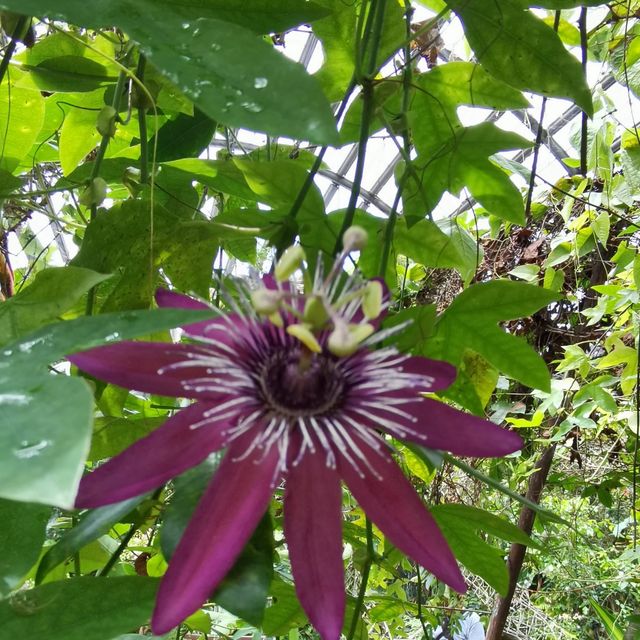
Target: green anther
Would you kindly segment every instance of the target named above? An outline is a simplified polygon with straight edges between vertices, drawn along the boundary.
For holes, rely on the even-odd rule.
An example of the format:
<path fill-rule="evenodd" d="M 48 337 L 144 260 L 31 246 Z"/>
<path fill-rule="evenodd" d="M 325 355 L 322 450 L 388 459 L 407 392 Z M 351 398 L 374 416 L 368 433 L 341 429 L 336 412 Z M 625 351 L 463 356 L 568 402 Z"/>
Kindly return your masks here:
<path fill-rule="evenodd" d="M 329 318 L 325 305 L 320 296 L 312 295 L 307 300 L 304 310 L 304 320 L 315 329 L 320 329 L 325 326 Z"/>
<path fill-rule="evenodd" d="M 358 350 L 361 342 L 371 335 L 374 331 L 374 327 L 368 323 L 362 324 L 349 324 L 342 322 L 337 324 L 329 336 L 327 345 L 330 352 L 337 356 L 342 357 L 350 356 Z"/>
<path fill-rule="evenodd" d="M 251 293 L 251 302 L 253 307 L 258 314 L 263 315 L 270 316 L 279 310 L 281 301 L 281 293 L 277 291 L 261 288 Z"/>
<path fill-rule="evenodd" d="M 362 301 L 362 309 L 364 314 L 367 319 L 374 319 L 378 317 L 382 310 L 383 287 L 379 281 L 373 280 L 365 284 Z"/>
<path fill-rule="evenodd" d="M 303 248 L 299 245 L 294 245 L 286 249 L 276 265 L 274 274 L 276 279 L 281 282 L 287 280 L 301 265 L 306 256 Z"/>
<path fill-rule="evenodd" d="M 308 325 L 304 324 L 294 324 L 287 327 L 286 332 L 299 340 L 311 351 L 317 353 L 321 353 L 322 348 Z"/>

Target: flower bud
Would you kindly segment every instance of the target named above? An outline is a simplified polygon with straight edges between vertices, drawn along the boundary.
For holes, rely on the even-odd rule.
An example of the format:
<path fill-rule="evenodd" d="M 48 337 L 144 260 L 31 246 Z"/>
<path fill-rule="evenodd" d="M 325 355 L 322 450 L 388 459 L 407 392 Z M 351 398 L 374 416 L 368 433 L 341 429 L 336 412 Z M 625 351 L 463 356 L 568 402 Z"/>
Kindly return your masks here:
<path fill-rule="evenodd" d="M 374 330 L 373 326 L 367 323 L 363 324 L 349 324 L 342 322 L 337 324 L 329 336 L 327 345 L 330 352 L 339 357 L 345 357 L 351 355 L 357 351 L 361 342 L 371 335 Z"/>
<path fill-rule="evenodd" d="M 288 247 L 278 261 L 275 268 L 275 278 L 279 281 L 286 281 L 301 265 L 306 256 L 303 248 L 299 245 L 293 245 L 295 246 Z"/>
<path fill-rule="evenodd" d="M 265 288 L 261 288 L 251 293 L 251 302 L 253 307 L 258 314 L 263 315 L 270 316 L 278 311 L 280 307 L 281 297 L 281 293 L 278 291 L 272 290 Z"/>
<path fill-rule="evenodd" d="M 362 302 L 362 309 L 364 314 L 367 319 L 374 319 L 378 317 L 382 310 L 383 286 L 378 280 L 370 280 L 364 287 Z"/>
<path fill-rule="evenodd" d="M 87 207 L 92 206 L 99 206 L 104 200 L 107 193 L 107 183 L 102 177 L 95 177 L 79 196 L 79 203 Z"/>
<path fill-rule="evenodd" d="M 99 113 L 97 118 L 96 127 L 97 131 L 103 136 L 114 137 L 116 132 L 117 110 L 112 106 L 104 106 Z"/>
<path fill-rule="evenodd" d="M 368 240 L 368 233 L 362 226 L 353 225 L 346 230 L 342 239 L 345 251 L 360 250 L 364 249 L 366 247 Z"/>
<path fill-rule="evenodd" d="M 317 353 L 321 353 L 322 348 L 308 325 L 304 324 L 294 324 L 287 327 L 286 332 L 299 340 L 311 351 Z"/>

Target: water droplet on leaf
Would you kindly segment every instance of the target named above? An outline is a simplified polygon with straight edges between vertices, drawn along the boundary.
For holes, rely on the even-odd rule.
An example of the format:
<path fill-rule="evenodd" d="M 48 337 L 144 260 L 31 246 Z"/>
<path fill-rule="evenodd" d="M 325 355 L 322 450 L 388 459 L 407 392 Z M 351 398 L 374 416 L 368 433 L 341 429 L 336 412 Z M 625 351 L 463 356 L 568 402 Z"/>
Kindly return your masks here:
<path fill-rule="evenodd" d="M 33 398 L 29 395 L 18 393 L 0 393 L 0 405 L 24 406 L 30 403 Z"/>
<path fill-rule="evenodd" d="M 41 440 L 37 442 L 33 442 L 22 440 L 18 448 L 13 451 L 15 456 L 20 459 L 28 459 L 40 455 L 43 451 L 45 449 L 53 443 L 48 440 Z"/>
<path fill-rule="evenodd" d="M 261 112 L 263 108 L 258 104 L 254 102 L 242 102 L 241 105 L 244 109 L 252 113 L 257 113 Z"/>
<path fill-rule="evenodd" d="M 268 79 L 263 77 L 256 77 L 254 80 L 254 87 L 257 89 L 261 89 L 267 87 L 268 83 Z"/>

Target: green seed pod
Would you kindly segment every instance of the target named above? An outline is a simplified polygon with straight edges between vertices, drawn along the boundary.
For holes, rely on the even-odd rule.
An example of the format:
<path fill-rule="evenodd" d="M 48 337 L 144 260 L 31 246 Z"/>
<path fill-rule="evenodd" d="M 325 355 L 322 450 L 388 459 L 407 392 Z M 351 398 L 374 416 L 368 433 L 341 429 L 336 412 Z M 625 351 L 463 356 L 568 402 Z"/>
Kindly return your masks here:
<path fill-rule="evenodd" d="M 82 192 L 79 197 L 79 203 L 87 207 L 94 206 L 99 206 L 104 200 L 107 194 L 107 184 L 104 179 L 100 177 L 96 177 L 91 182 Z"/>
<path fill-rule="evenodd" d="M 103 136 L 114 137 L 116 132 L 117 110 L 112 106 L 104 106 L 98 115 L 96 125 L 97 131 Z"/>

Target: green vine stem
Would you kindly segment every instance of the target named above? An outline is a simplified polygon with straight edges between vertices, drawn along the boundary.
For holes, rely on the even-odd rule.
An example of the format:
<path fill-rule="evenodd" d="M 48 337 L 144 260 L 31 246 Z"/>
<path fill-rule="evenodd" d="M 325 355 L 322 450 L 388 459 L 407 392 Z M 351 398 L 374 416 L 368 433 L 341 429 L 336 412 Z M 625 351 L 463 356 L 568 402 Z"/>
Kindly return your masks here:
<path fill-rule="evenodd" d="M 537 171 L 540 150 L 544 131 L 543 126 L 547 102 L 547 97 L 545 96 L 542 101 L 538 123 L 538 128 L 534 145 L 531 173 L 528 188 L 525 207 L 525 220 L 529 220 L 531 213 L 531 209 Z M 556 10 L 555 15 L 553 28 L 557 33 L 561 17 L 561 10 Z"/>
<path fill-rule="evenodd" d="M 359 58 L 364 59 L 368 56 L 365 72 L 359 79 L 362 89 L 363 106 L 359 139 L 357 160 L 351 194 L 341 229 L 336 240 L 333 253 L 336 254 L 340 251 L 342 234 L 352 225 L 364 172 L 364 168 L 370 125 L 374 109 L 374 77 L 377 70 L 377 61 L 381 38 L 385 12 L 386 0 L 372 0 L 363 38 L 367 45 L 366 49 Z M 373 24 L 369 39 L 369 23 Z"/>
<path fill-rule="evenodd" d="M 370 571 L 375 555 L 373 545 L 373 533 L 372 524 L 368 517 L 366 520 L 366 554 L 363 565 L 361 582 L 355 604 L 348 634 L 346 640 L 353 640 L 364 602 Z"/>
<path fill-rule="evenodd" d="M 314 162 L 305 179 L 305 180 L 294 201 L 287 217 L 288 221 L 294 221 L 314 181 L 315 176 L 321 167 L 324 156 L 329 147 L 325 145 L 320 150 L 314 161 Z M 348 86 L 340 105 L 335 114 L 336 122 L 339 122 L 349 102 L 349 100 L 356 86 L 355 79 L 352 79 Z M 294 241 L 295 237 L 291 237 L 281 243 L 281 245 L 276 247 L 277 258 L 279 258 L 283 251 Z"/>
<path fill-rule="evenodd" d="M 587 21 L 587 8 L 582 6 L 578 22 L 580 34 L 582 64 L 583 72 L 586 79 L 586 74 L 588 58 L 588 44 Z M 587 167 L 588 144 L 588 115 L 583 111 L 581 118 L 580 160 L 580 170 L 582 175 L 586 177 L 588 166 Z"/>
<path fill-rule="evenodd" d="M 101 165 L 111 138 L 109 135 L 103 135 L 94 160 L 90 177 L 90 182 L 99 176 Z M 120 71 L 114 92 L 112 107 L 118 111 L 121 96 L 123 92 L 127 76 L 126 71 Z M 91 219 L 94 218 L 97 212 L 97 204 L 91 204 Z"/>
<path fill-rule="evenodd" d="M 110 135 L 104 135 L 101 140 L 93 165 L 90 177 L 90 182 L 99 176 L 100 169 L 110 140 Z M 119 74 L 115 88 L 112 106 L 118 111 L 121 96 L 126 82 L 127 74 L 123 69 Z M 90 289 L 87 295 L 87 301 L 85 311 L 86 315 L 92 315 L 95 305 L 97 285 Z M 93 203 L 90 208 L 90 220 L 93 220 L 97 214 L 97 204 Z"/>
<path fill-rule="evenodd" d="M 342 235 L 352 224 L 364 170 L 364 163 L 371 119 L 373 114 L 373 79 L 376 69 L 376 64 L 384 19 L 386 0 L 373 1 L 370 8 L 370 15 L 364 30 L 368 31 L 368 23 L 373 20 L 373 29 L 366 74 L 361 78 L 363 97 L 363 108 L 358 149 L 358 156 L 350 199 L 343 223 L 334 248 L 334 255 L 339 252 Z M 373 544 L 373 532 L 371 519 L 366 518 L 366 554 L 362 570 L 361 582 L 355 604 L 348 634 L 346 640 L 353 640 L 363 607 L 371 568 L 375 556 Z M 364 51 L 360 59 L 366 57 Z"/>
<path fill-rule="evenodd" d="M 138 92 L 140 96 L 137 108 L 138 123 L 139 127 L 140 149 L 140 180 L 143 185 L 149 182 L 148 157 L 148 139 L 146 115 L 146 109 L 143 103 L 144 97 L 142 92 Z M 144 81 L 144 75 L 146 64 L 146 57 L 140 52 L 136 72 L 136 76 L 141 83 Z"/>
<path fill-rule="evenodd" d="M 6 49 L 3 57 L 0 63 L 0 84 L 1 84 L 8 68 L 11 59 L 15 51 L 19 39 L 23 34 L 27 25 L 31 18 L 27 16 L 21 16 L 17 21 L 9 43 Z"/>
<path fill-rule="evenodd" d="M 108 575 L 120 558 L 122 554 L 127 548 L 129 543 L 141 525 L 147 518 L 152 510 L 155 506 L 164 488 L 160 487 L 150 496 L 147 508 L 143 512 L 138 512 L 139 516 L 135 518 L 130 528 L 121 540 L 118 546 L 104 566 L 97 575 L 101 577 Z"/>
<path fill-rule="evenodd" d="M 411 20 L 413 13 L 413 9 L 409 0 L 405 0 L 405 28 L 406 38 L 404 50 L 403 91 L 401 112 L 400 116 L 403 122 L 402 134 L 403 146 L 401 150 L 405 163 L 405 168 L 402 176 L 399 181 L 395 199 L 385 227 L 383 246 L 379 269 L 379 276 L 384 278 L 387 270 L 393 236 L 397 218 L 397 213 L 403 191 L 408 177 L 413 169 L 410 156 L 411 144 L 408 129 L 407 114 L 409 110 L 413 78 L 413 73 L 411 57 Z"/>

